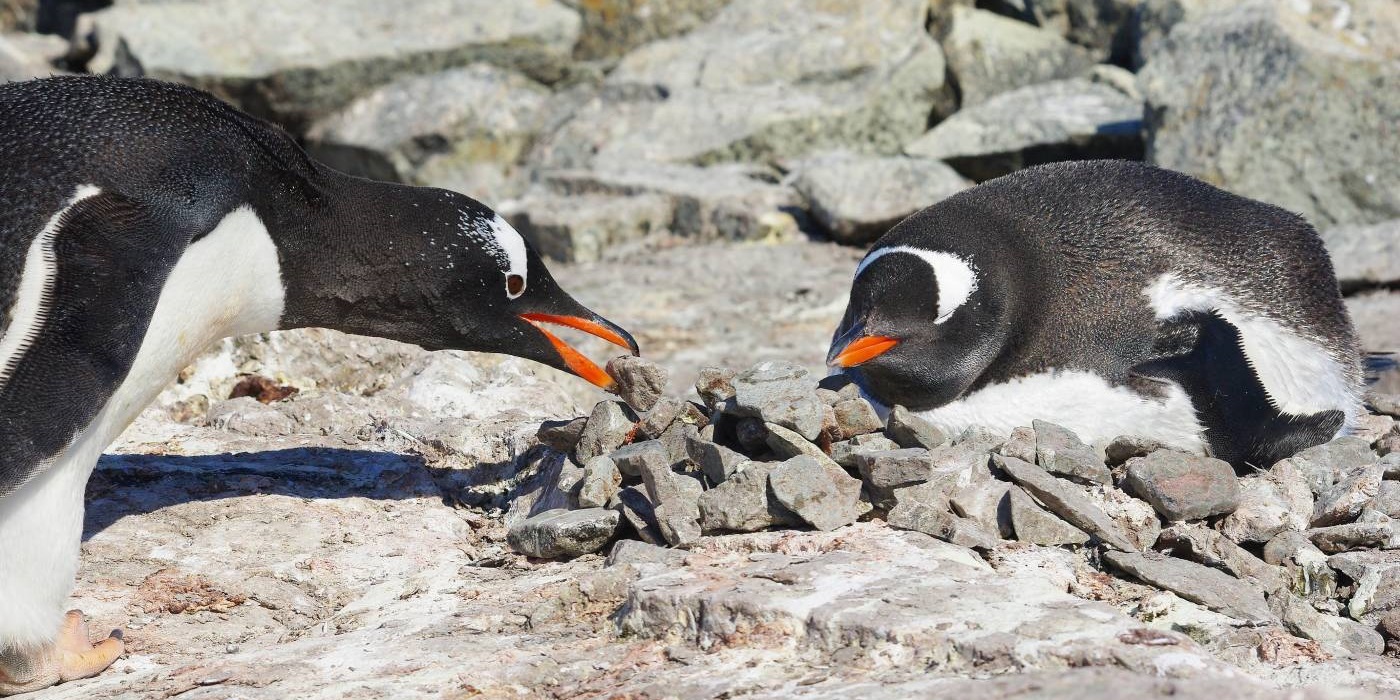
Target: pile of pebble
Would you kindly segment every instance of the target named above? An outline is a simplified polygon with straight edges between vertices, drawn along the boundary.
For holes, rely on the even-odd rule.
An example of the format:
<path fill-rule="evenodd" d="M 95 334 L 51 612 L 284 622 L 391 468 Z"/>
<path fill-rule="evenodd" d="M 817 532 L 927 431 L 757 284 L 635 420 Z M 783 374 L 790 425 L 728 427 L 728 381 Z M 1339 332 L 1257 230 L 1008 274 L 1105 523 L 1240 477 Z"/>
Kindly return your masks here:
<path fill-rule="evenodd" d="M 891 527 L 913 530 L 983 552 L 1017 542 L 1078 549 L 1111 572 L 1164 590 L 1244 622 L 1280 624 L 1298 636 L 1357 653 L 1400 652 L 1400 524 L 1400 413 L 1398 397 L 1374 396 L 1357 432 L 1242 476 L 1223 461 L 1164 448 L 1152 440 L 1125 435 L 1096 450 L 1059 425 L 1040 421 L 1004 436 L 977 427 L 953 436 L 899 406 L 884 420 L 844 377 L 814 378 L 800 365 L 764 362 L 741 373 L 706 367 L 695 384 L 699 402 L 664 397 L 665 371 L 641 358 L 623 357 L 607 365 L 623 401 L 601 401 L 587 418 L 547 423 L 539 431 L 540 442 L 571 456 L 556 485 L 569 496 L 569 507 L 539 512 L 512 525 L 507 541 L 517 552 L 537 558 L 566 558 L 597 551 L 619 537 L 685 549 L 706 535 L 789 527 L 831 530 L 862 519 L 883 518 Z"/>

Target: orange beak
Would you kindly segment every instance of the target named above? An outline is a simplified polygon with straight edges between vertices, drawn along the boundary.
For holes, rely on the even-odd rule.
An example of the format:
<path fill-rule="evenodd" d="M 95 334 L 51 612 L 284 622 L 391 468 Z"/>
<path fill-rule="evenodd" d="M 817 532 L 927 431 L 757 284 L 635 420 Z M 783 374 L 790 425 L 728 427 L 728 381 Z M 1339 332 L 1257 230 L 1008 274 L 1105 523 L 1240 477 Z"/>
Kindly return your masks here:
<path fill-rule="evenodd" d="M 634 340 L 617 329 L 589 319 L 573 316 L 528 313 L 518 316 L 535 326 L 548 340 L 560 355 L 571 372 L 606 391 L 612 391 L 616 382 L 600 367 L 574 348 L 544 328 L 543 323 L 567 327 L 579 330 L 629 350 L 634 355 L 639 355 L 639 348 Z"/>
<path fill-rule="evenodd" d="M 872 335 L 860 337 L 848 345 L 830 361 L 829 365 L 847 368 L 857 366 L 873 359 L 887 352 L 898 344 L 899 340 L 889 337 Z"/>

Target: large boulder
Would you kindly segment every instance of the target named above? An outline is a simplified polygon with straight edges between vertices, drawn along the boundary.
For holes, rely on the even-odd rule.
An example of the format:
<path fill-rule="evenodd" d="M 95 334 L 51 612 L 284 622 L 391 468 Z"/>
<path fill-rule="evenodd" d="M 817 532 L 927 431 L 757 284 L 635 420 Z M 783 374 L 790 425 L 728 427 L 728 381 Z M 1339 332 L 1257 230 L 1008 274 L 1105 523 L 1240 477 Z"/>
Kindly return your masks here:
<path fill-rule="evenodd" d="M 1091 50 L 1099 60 L 1111 60 L 1121 62 L 1131 57 L 1134 21 L 1139 7 L 1144 0 L 995 0 L 989 5 L 998 12 L 1053 31 L 1075 43 Z"/>
<path fill-rule="evenodd" d="M 683 34 L 702 25 L 733 0 L 561 0 L 581 14 L 582 30 L 574 52 L 575 57 L 582 60 L 616 59 L 636 47 L 654 40 Z"/>
<path fill-rule="evenodd" d="M 905 152 L 913 156 L 943 160 L 963 174 L 980 181 L 998 177 L 1028 166 L 1062 160 L 1094 158 L 1141 158 L 1142 103 L 1112 87 L 1082 78 L 1031 85 L 997 95 L 985 102 L 961 110 L 906 147 Z"/>
<path fill-rule="evenodd" d="M 142 75 L 191 84 L 212 91 L 261 116 L 275 116 L 297 126 L 338 109 L 366 90 L 407 74 L 427 73 L 482 61 L 513 68 L 544 82 L 560 80 L 579 33 L 580 19 L 575 12 L 551 0 L 523 3 L 488 0 L 436 0 L 412 4 L 411 8 L 375 0 L 327 0 L 311 3 L 271 0 L 211 0 L 200 2 L 120 4 L 88 16 L 96 36 L 97 52 L 89 67 L 95 72 Z"/>
<path fill-rule="evenodd" d="M 1001 93 L 1042 82 L 1073 77 L 1085 72 L 1096 62 L 1088 50 L 1073 44 L 1054 32 L 983 10 L 954 6 L 949 25 L 942 38 L 942 45 L 947 56 L 950 71 L 958 86 L 963 107 L 980 104 Z"/>
<path fill-rule="evenodd" d="M 1210 12 L 1176 25 L 1151 54 L 1139 77 L 1147 102 L 1147 158 L 1155 164 L 1190 173 L 1218 186 L 1301 213 L 1322 229 L 1338 224 L 1372 223 L 1400 217 L 1400 129 L 1400 51 L 1396 44 L 1356 38 L 1363 27 L 1378 39 L 1400 32 L 1400 5 L 1376 2 L 1365 22 L 1336 29 L 1332 22 L 1297 13 L 1282 4 L 1258 0 L 1225 10 Z"/>
<path fill-rule="evenodd" d="M 868 244 L 904 218 L 968 187 L 972 184 L 943 162 L 925 158 L 866 156 L 843 151 L 820 153 L 792 164 L 794 186 L 806 197 L 815 221 L 836 241 L 851 244 Z"/>
<path fill-rule="evenodd" d="M 789 0 L 761 0 L 730 4 L 708 24 L 681 37 L 652 42 L 628 54 L 608 77 L 604 98 L 586 106 L 543 146 L 538 160 L 549 167 L 586 167 L 594 164 L 625 165 L 644 160 L 705 165 L 726 161 L 776 160 L 828 148 L 848 148 L 859 152 L 892 153 L 925 129 L 929 119 L 951 111 L 951 92 L 944 80 L 945 66 L 941 51 L 924 30 L 927 0 L 876 0 L 859 4 Z"/>

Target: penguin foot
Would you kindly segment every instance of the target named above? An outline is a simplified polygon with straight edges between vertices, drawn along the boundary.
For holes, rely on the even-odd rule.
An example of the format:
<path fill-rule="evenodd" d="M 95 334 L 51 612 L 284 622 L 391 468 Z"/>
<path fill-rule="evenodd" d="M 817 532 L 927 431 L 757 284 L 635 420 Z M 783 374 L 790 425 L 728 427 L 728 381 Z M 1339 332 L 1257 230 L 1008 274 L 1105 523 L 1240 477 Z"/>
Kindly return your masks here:
<path fill-rule="evenodd" d="M 120 631 L 115 630 L 106 638 L 93 645 L 89 639 L 87 626 L 80 611 L 72 610 L 67 613 L 57 641 L 51 646 L 35 653 L 27 654 L 12 650 L 0 651 L 0 697 L 35 691 L 60 683 L 95 676 L 110 666 L 125 651 Z"/>

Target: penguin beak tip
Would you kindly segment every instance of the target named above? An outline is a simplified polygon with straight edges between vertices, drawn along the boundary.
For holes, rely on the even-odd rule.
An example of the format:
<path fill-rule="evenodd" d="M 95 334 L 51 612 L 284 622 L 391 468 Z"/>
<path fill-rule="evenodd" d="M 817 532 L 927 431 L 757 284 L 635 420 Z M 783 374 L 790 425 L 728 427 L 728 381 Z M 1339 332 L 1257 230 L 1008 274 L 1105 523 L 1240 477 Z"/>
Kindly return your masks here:
<path fill-rule="evenodd" d="M 899 340 L 891 337 L 874 335 L 860 336 L 844 346 L 834 350 L 827 363 L 829 367 L 849 368 L 859 366 L 884 354 L 899 344 Z"/>
<path fill-rule="evenodd" d="M 626 349 L 634 356 L 640 356 L 640 349 L 636 341 L 628 332 L 609 322 L 576 316 L 526 313 L 518 317 L 532 325 L 549 340 L 569 371 L 605 391 L 616 393 L 616 382 L 607 372 L 577 350 L 545 328 L 543 324 L 551 324 L 579 330 Z"/>

